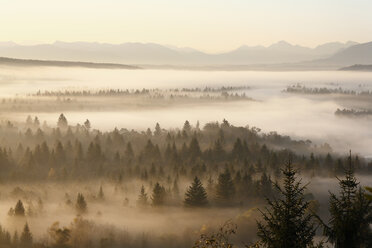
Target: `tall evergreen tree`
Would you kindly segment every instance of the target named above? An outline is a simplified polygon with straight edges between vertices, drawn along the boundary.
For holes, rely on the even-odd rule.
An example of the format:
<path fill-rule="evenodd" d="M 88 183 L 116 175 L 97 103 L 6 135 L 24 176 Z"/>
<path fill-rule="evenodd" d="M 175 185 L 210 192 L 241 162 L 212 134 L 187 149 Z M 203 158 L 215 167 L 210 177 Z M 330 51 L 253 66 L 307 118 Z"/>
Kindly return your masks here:
<path fill-rule="evenodd" d="M 98 198 L 100 200 L 104 200 L 104 194 L 102 186 L 102 184 L 99 189 Z"/>
<path fill-rule="evenodd" d="M 165 201 L 165 195 L 166 193 L 164 187 L 162 186 L 157 182 L 154 187 L 151 198 L 153 207 L 154 206 L 159 206 L 164 205 Z"/>
<path fill-rule="evenodd" d="M 258 232 L 257 234 L 264 247 L 273 248 L 301 248 L 312 247 L 316 229 L 313 222 L 313 215 L 308 213 L 309 202 L 306 201 L 304 197 L 305 186 L 301 186 L 300 181 L 296 180 L 296 172 L 289 161 L 282 172 L 284 176 L 283 187 L 279 186 L 279 184 L 275 182 L 274 187 L 279 191 L 281 198 L 272 200 L 268 199 L 267 200 L 269 206 L 265 212 L 261 211 L 263 217 L 263 221 L 258 223 Z"/>
<path fill-rule="evenodd" d="M 162 132 L 161 128 L 159 124 L 160 123 L 156 123 L 155 129 L 154 132 L 155 137 L 156 136 L 160 136 Z"/>
<path fill-rule="evenodd" d="M 142 186 L 140 191 L 140 195 L 138 196 L 137 205 L 140 205 L 138 206 L 143 207 L 147 205 L 148 203 L 148 197 L 146 191 L 145 193 L 145 189 L 143 185 Z"/>
<path fill-rule="evenodd" d="M 15 207 L 14 211 L 14 215 L 17 216 L 25 216 L 25 209 L 22 201 L 20 200 L 19 199 Z"/>
<path fill-rule="evenodd" d="M 23 231 L 20 237 L 20 241 L 19 246 L 21 248 L 31 248 L 33 244 L 33 238 L 28 225 L 27 222 L 24 227 Z"/>
<path fill-rule="evenodd" d="M 63 113 L 61 113 L 58 119 L 57 126 L 62 129 L 63 129 L 67 128 L 68 124 L 68 122 L 66 118 Z"/>
<path fill-rule="evenodd" d="M 76 209 L 79 214 L 82 214 L 86 212 L 87 210 L 87 204 L 83 195 L 84 194 L 78 193 L 76 204 Z"/>
<path fill-rule="evenodd" d="M 347 248 L 368 247 L 367 243 L 371 241 L 371 230 L 370 225 L 372 222 L 372 209 L 371 200 L 365 197 L 365 194 L 361 187 L 357 188 L 359 184 L 354 175 L 351 152 L 348 159 L 348 167 L 345 171 L 345 179 L 339 179 L 340 192 L 339 197 L 332 193 L 331 192 L 329 209 L 331 217 L 329 222 L 329 226 L 325 226 L 324 232 L 326 236 L 328 236 L 330 242 L 337 248 Z"/>
<path fill-rule="evenodd" d="M 204 206 L 208 204 L 207 195 L 207 194 L 201 182 L 198 178 L 199 177 L 195 177 L 193 182 L 191 186 L 188 189 L 185 194 L 185 198 L 184 202 L 185 206 L 192 207 L 200 207 Z"/>
<path fill-rule="evenodd" d="M 235 187 L 230 173 L 228 169 L 226 168 L 224 172 L 219 175 L 217 184 L 216 193 L 216 197 L 217 201 L 221 204 L 231 204 L 235 194 Z"/>

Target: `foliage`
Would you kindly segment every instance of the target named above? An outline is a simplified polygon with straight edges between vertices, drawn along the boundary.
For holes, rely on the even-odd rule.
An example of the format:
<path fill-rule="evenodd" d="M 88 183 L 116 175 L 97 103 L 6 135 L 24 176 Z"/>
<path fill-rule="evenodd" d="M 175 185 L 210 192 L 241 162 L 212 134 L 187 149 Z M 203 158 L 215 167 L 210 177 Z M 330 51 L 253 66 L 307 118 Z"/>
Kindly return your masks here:
<path fill-rule="evenodd" d="M 84 194 L 78 193 L 77 197 L 76 206 L 75 204 L 76 208 L 76 209 L 79 214 L 82 214 L 87 212 L 87 204 L 83 195 Z"/>
<path fill-rule="evenodd" d="M 235 225 L 232 221 L 228 221 L 220 227 L 217 232 L 209 234 L 201 234 L 200 239 L 196 241 L 193 247 L 194 248 L 231 248 L 234 246 L 233 245 L 230 240 L 230 236 L 236 234 L 237 227 L 236 223 Z"/>
<path fill-rule="evenodd" d="M 184 202 L 185 206 L 192 207 L 200 207 L 204 206 L 208 204 L 207 195 L 202 183 L 201 182 L 198 177 L 195 177 L 193 182 L 191 186 L 188 189 L 185 194 L 185 198 Z"/>
<path fill-rule="evenodd" d="M 33 243 L 33 238 L 28 225 L 27 222 L 24 227 L 23 231 L 20 237 L 20 242 L 19 244 L 20 248 L 31 248 Z"/>
<path fill-rule="evenodd" d="M 164 187 L 162 186 L 157 182 L 154 187 L 153 190 L 151 198 L 152 201 L 152 205 L 155 206 L 155 207 L 164 205 L 165 201 L 166 192 L 165 191 Z"/>
<path fill-rule="evenodd" d="M 349 248 L 366 247 L 371 240 L 371 229 L 370 225 L 372 222 L 372 209 L 371 200 L 366 198 L 364 191 L 359 185 L 354 175 L 351 153 L 350 153 L 348 166 L 345 170 L 345 179 L 339 179 L 340 193 L 338 196 L 332 193 L 330 196 L 330 205 L 329 209 L 331 217 L 329 221 L 328 226 L 324 224 L 324 234 L 328 237 L 330 242 L 335 245 L 336 248 Z"/>
<path fill-rule="evenodd" d="M 301 181 L 296 180 L 296 172 L 289 161 L 282 172 L 284 177 L 282 187 L 277 183 L 274 184 L 275 188 L 280 192 L 280 199 L 267 200 L 269 206 L 265 212 L 261 211 L 263 219 L 263 221 L 257 223 L 258 227 L 258 235 L 263 246 L 270 248 L 302 248 L 312 247 L 316 229 L 312 220 L 314 215 L 306 213 L 310 203 L 304 199 L 304 192 L 307 186 L 301 186 Z"/>

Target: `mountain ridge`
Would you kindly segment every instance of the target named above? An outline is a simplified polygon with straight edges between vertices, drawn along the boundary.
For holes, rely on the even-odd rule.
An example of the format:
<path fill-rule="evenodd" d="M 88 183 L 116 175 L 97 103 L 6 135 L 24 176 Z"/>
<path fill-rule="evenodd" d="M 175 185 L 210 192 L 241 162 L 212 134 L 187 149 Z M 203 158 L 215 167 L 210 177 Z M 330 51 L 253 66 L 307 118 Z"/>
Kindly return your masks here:
<path fill-rule="evenodd" d="M 50 44 L 42 44 L 25 46 L 14 43 L 3 43 L 0 47 L 0 56 L 22 59 L 51 60 L 66 61 L 81 61 L 105 63 L 134 64 L 147 64 L 162 65 L 166 64 L 179 65 L 225 65 L 223 64 L 235 65 L 291 63 L 321 59 L 327 58 L 339 51 L 347 48 L 353 44 L 348 42 L 344 43 L 338 42 L 326 43 L 314 48 L 310 48 L 297 45 L 293 45 L 285 41 L 280 41 L 269 46 L 248 46 L 244 45 L 230 51 L 218 53 L 207 53 L 191 48 L 181 48 L 151 43 L 129 42 L 128 43 L 116 44 L 92 42 L 69 42 L 57 41 Z"/>

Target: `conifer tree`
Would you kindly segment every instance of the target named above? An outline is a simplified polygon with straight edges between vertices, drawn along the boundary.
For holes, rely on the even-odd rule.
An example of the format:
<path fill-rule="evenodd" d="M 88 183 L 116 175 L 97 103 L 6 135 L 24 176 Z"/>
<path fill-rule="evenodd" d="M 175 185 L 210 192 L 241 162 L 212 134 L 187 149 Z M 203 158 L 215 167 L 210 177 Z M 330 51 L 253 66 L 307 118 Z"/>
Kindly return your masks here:
<path fill-rule="evenodd" d="M 216 197 L 217 201 L 221 204 L 231 204 L 232 199 L 234 198 L 235 190 L 234 184 L 230 173 L 228 169 L 226 168 L 224 172 L 219 175 L 217 184 L 216 193 Z"/>
<path fill-rule="evenodd" d="M 200 156 L 201 156 L 201 151 L 198 140 L 197 140 L 196 136 L 194 136 L 191 141 L 189 147 L 188 154 L 190 158 L 191 161 L 196 161 L 194 160 Z"/>
<path fill-rule="evenodd" d="M 19 238 L 18 233 L 19 232 L 15 231 L 12 239 L 12 246 L 13 248 L 17 248 L 19 245 Z"/>
<path fill-rule="evenodd" d="M 68 122 L 66 118 L 63 113 L 61 113 L 58 119 L 57 126 L 62 129 L 63 129 L 67 128 L 68 124 Z"/>
<path fill-rule="evenodd" d="M 164 187 L 162 186 L 157 182 L 154 187 L 153 192 L 151 198 L 153 207 L 154 206 L 160 206 L 164 204 L 165 202 L 165 192 L 166 194 Z"/>
<path fill-rule="evenodd" d="M 156 123 L 155 129 L 154 132 L 155 137 L 156 136 L 160 136 L 162 131 L 160 126 L 159 123 Z"/>
<path fill-rule="evenodd" d="M 261 211 L 263 219 L 263 221 L 257 223 L 258 227 L 258 232 L 257 234 L 260 239 L 260 243 L 265 247 L 272 248 L 301 248 L 312 247 L 316 229 L 313 220 L 313 215 L 308 213 L 309 202 L 305 200 L 304 196 L 305 186 L 302 186 L 300 181 L 296 180 L 296 172 L 289 161 L 282 172 L 284 176 L 283 181 L 283 186 L 281 187 L 278 183 L 274 183 L 274 186 L 279 192 L 281 198 L 272 200 L 268 199 L 267 200 L 269 206 L 265 212 Z"/>
<path fill-rule="evenodd" d="M 21 248 L 31 248 L 33 244 L 33 238 L 28 225 L 27 222 L 24 227 L 23 231 L 20 237 L 20 241 L 19 246 Z"/>
<path fill-rule="evenodd" d="M 339 197 L 332 193 L 330 194 L 330 205 L 329 209 L 331 217 L 329 225 L 325 225 L 324 232 L 326 236 L 328 236 L 330 242 L 337 248 L 347 248 L 368 247 L 367 243 L 372 241 L 371 240 L 372 235 L 370 225 L 372 222 L 372 209 L 371 200 L 365 197 L 365 193 L 359 185 L 354 175 L 354 171 L 352 163 L 351 152 L 348 159 L 348 167 L 345 171 L 345 179 L 339 179 L 340 192 Z"/>
<path fill-rule="evenodd" d="M 201 182 L 198 178 L 199 177 L 195 177 L 193 182 L 191 186 L 188 189 L 185 194 L 185 198 L 184 202 L 185 206 L 190 207 L 200 207 L 204 206 L 208 204 L 207 195 L 207 194 Z"/>
<path fill-rule="evenodd" d="M 87 210 L 87 204 L 83 195 L 84 194 L 78 193 L 76 204 L 76 209 L 79 214 L 82 214 L 86 212 Z"/>
<path fill-rule="evenodd" d="M 191 130 L 191 126 L 188 120 L 185 121 L 185 122 L 182 130 L 187 133 L 189 133 Z"/>
<path fill-rule="evenodd" d="M 146 191 L 145 193 L 145 189 L 143 185 L 142 186 L 140 191 L 140 195 L 138 196 L 137 205 L 141 207 L 143 207 L 147 205 L 148 203 L 148 197 Z"/>
<path fill-rule="evenodd" d="M 103 189 L 101 184 L 98 195 L 98 199 L 103 200 L 104 200 L 104 194 Z"/>
<path fill-rule="evenodd" d="M 90 130 L 91 126 L 91 124 L 89 120 L 87 119 L 84 123 L 84 127 L 88 130 Z"/>
<path fill-rule="evenodd" d="M 25 209 L 22 201 L 20 200 L 19 199 L 14 209 L 14 215 L 17 216 L 25 216 Z"/>

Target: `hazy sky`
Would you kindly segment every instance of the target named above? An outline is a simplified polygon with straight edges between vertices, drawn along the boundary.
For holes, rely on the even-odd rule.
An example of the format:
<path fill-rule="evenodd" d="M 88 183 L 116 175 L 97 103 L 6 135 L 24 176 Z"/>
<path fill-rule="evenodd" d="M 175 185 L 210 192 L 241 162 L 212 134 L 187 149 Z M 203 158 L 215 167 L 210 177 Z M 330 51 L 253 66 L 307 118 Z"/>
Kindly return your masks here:
<path fill-rule="evenodd" d="M 134 42 L 151 42 L 181 46 L 187 46 L 211 52 L 228 50 L 244 44 L 251 45 L 261 44 L 265 46 L 283 39 L 291 43 L 311 46 L 330 41 L 345 41 L 352 40 L 360 42 L 372 41 L 372 0 L 210 0 L 132 0 L 128 1 L 124 0 L 0 0 L 0 41 L 12 40 L 21 43 L 28 43 L 53 42 L 57 40 L 68 41 L 93 41 L 113 43 Z"/>

